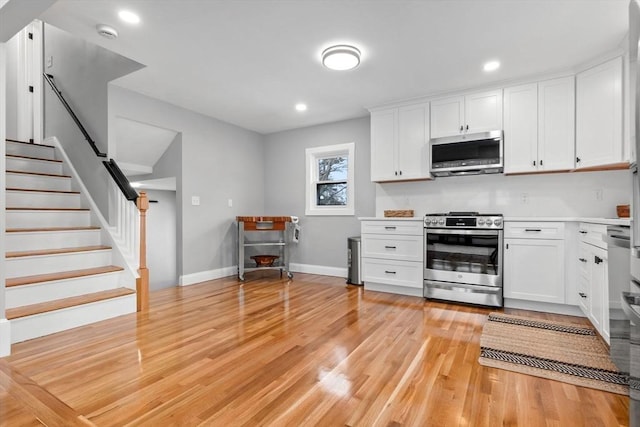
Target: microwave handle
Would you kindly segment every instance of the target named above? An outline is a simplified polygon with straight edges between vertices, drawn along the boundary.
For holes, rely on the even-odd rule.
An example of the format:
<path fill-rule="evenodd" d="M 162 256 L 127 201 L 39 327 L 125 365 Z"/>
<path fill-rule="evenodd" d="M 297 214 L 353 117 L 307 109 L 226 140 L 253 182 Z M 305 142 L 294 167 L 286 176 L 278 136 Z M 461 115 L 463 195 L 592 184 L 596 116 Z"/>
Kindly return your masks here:
<path fill-rule="evenodd" d="M 472 169 L 474 170 L 456 171 L 452 171 L 448 173 L 453 176 L 474 175 L 477 175 L 482 173 L 482 170 L 480 169 Z"/>

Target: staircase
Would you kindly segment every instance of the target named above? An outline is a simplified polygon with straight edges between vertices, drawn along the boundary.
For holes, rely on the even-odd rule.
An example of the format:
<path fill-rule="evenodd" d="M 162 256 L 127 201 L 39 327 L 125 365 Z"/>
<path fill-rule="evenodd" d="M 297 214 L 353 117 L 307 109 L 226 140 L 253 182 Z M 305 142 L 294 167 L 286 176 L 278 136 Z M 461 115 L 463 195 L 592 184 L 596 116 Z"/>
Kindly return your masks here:
<path fill-rule="evenodd" d="M 63 161 L 56 159 L 56 147 L 6 140 L 6 155 L 6 317 L 10 321 L 12 343 L 19 342 L 136 311 L 136 296 L 134 290 L 120 285 L 123 268 L 112 264 L 112 248 L 103 244 L 105 231 L 97 227 L 81 193 L 77 191 L 71 176 L 66 175 Z"/>

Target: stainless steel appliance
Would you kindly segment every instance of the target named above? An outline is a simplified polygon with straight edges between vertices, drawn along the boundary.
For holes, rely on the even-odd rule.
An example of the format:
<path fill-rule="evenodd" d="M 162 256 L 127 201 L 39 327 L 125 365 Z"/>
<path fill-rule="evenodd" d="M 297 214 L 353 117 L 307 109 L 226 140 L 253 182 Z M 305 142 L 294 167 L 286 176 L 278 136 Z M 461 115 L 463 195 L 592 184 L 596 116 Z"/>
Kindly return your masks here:
<path fill-rule="evenodd" d="M 631 279 L 628 291 L 622 293 L 621 298 L 623 309 L 630 319 L 630 402 L 629 417 L 631 426 L 640 427 L 640 320 L 638 316 L 640 309 L 640 287 L 640 180 L 636 163 L 632 167 L 632 220 L 630 271 Z M 631 0 L 629 7 L 629 67 L 630 85 L 629 92 L 632 96 L 631 109 L 630 133 L 634 141 L 636 157 L 640 151 L 640 68 L 638 62 L 639 58 L 640 26 L 640 0 Z"/>
<path fill-rule="evenodd" d="M 629 344 L 630 334 L 630 324 L 629 319 L 622 309 L 621 293 L 629 290 L 630 274 L 630 259 L 629 255 L 630 245 L 630 227 L 621 225 L 607 227 L 608 281 L 608 309 L 610 344 L 610 357 L 620 372 L 629 373 L 630 348 Z"/>
<path fill-rule="evenodd" d="M 431 174 L 436 177 L 498 173 L 503 173 L 503 133 L 502 130 L 471 134 L 464 134 L 456 136 L 430 139 Z"/>
<path fill-rule="evenodd" d="M 425 243 L 424 262 L 424 297 L 428 298 L 499 307 L 503 305 L 502 273 L 503 269 L 503 219 L 501 214 L 480 214 L 476 212 L 451 212 L 447 214 L 426 214 L 424 221 Z"/>

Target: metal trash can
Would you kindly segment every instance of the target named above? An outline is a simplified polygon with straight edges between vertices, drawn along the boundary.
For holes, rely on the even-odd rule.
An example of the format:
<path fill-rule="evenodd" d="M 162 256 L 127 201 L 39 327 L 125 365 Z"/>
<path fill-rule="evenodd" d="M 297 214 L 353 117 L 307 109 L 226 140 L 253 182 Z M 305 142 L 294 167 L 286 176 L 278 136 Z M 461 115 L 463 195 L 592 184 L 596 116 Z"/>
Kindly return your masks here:
<path fill-rule="evenodd" d="M 361 236 L 348 237 L 348 269 L 347 284 L 362 285 L 363 283 L 362 279 L 361 256 Z"/>

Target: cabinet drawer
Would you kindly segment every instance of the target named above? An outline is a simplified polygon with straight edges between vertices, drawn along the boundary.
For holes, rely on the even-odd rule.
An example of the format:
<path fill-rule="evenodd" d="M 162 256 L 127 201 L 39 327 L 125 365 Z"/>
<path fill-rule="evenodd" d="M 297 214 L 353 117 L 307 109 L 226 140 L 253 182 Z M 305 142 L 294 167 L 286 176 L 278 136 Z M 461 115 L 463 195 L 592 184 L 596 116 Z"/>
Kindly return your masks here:
<path fill-rule="evenodd" d="M 363 275 L 365 283 L 370 282 L 391 285 L 418 288 L 423 288 L 423 272 L 422 263 L 403 261 L 394 261 L 369 258 L 362 259 Z"/>
<path fill-rule="evenodd" d="M 423 251 L 423 236 L 403 235 L 391 236 L 372 234 L 366 234 L 362 236 L 362 257 L 368 257 L 395 260 L 399 260 L 421 262 Z"/>
<path fill-rule="evenodd" d="M 364 234 L 400 235 L 417 235 L 422 236 L 424 232 L 424 226 L 422 221 L 362 221 L 361 226 L 361 233 Z"/>
<path fill-rule="evenodd" d="M 564 239 L 564 231 L 565 227 L 563 222 L 505 222 L 504 238 L 509 238 L 547 239 Z"/>
<path fill-rule="evenodd" d="M 603 249 L 607 249 L 606 237 L 607 235 L 607 226 L 602 224 L 580 223 L 579 226 L 579 237 L 581 241 L 594 245 Z"/>

